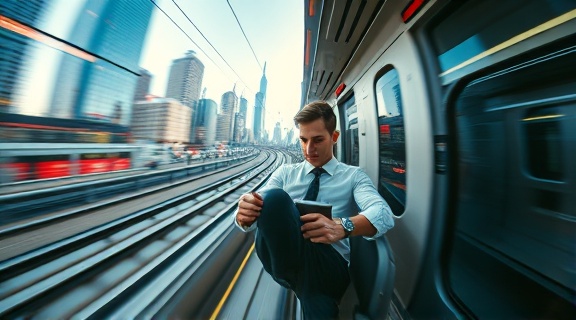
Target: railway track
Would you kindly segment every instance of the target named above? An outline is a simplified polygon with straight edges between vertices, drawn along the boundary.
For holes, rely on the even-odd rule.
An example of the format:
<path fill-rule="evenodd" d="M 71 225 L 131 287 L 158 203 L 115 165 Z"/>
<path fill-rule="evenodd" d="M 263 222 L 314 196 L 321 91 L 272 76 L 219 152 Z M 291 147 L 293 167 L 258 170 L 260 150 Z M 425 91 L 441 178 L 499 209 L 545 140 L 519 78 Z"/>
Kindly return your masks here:
<path fill-rule="evenodd" d="M 207 186 L 190 187 L 184 184 L 159 194 L 173 193 L 168 199 L 161 200 L 157 194 L 149 196 L 157 200 L 126 199 L 121 203 L 94 206 L 82 215 L 83 220 L 105 210 L 113 211 L 121 206 L 128 207 L 144 203 L 145 207 L 112 219 L 43 243 L 25 252 L 5 258 L 0 263 L 0 318 L 30 317 L 49 318 L 97 318 L 121 315 L 130 318 L 145 317 L 149 315 L 162 314 L 170 316 L 210 316 L 252 243 L 251 236 L 237 231 L 230 223 L 236 200 L 240 194 L 256 189 L 281 162 L 285 161 L 284 156 L 276 152 L 266 151 L 235 174 L 223 173 L 223 177 Z M 78 224 L 70 219 L 71 215 L 63 213 L 40 224 L 25 224 L 17 232 L 11 231 L 0 234 L 0 250 L 12 248 L 7 243 L 17 235 L 50 235 L 49 228 Z"/>
<path fill-rule="evenodd" d="M 168 168 L 164 170 L 144 171 L 135 169 L 124 172 L 88 175 L 45 181 L 33 181 L 3 186 L 4 194 L 0 194 L 0 228 L 8 224 L 14 224 L 21 225 L 21 221 L 28 219 L 39 222 L 38 216 L 58 210 L 76 207 L 80 204 L 89 204 L 120 195 L 132 197 L 139 196 L 158 191 L 163 188 L 170 188 L 212 174 L 218 173 L 239 165 L 254 158 L 257 154 L 249 154 L 239 157 L 221 159 L 183 166 Z"/>

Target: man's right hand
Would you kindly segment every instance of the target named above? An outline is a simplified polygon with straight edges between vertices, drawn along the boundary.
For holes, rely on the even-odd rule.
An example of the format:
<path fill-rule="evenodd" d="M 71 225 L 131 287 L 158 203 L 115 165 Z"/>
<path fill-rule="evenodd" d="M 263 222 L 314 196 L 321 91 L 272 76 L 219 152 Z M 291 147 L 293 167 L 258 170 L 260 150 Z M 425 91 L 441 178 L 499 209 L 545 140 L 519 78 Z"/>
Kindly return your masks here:
<path fill-rule="evenodd" d="M 263 205 L 263 199 L 259 194 L 255 192 L 251 192 L 242 195 L 239 200 L 238 205 L 238 211 L 236 216 L 236 220 L 239 225 L 244 227 L 248 227 L 252 225 L 260 215 L 260 211 Z"/>

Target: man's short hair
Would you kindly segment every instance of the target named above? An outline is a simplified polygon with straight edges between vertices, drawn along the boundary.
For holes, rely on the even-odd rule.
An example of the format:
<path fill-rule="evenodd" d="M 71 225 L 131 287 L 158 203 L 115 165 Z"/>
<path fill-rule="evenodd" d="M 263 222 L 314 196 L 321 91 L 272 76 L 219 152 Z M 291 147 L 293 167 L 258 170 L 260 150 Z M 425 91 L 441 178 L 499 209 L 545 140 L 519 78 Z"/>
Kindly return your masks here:
<path fill-rule="evenodd" d="M 336 129 L 336 116 L 331 106 L 325 101 L 320 100 L 309 103 L 305 106 L 296 114 L 294 118 L 294 122 L 297 127 L 301 124 L 309 123 L 321 118 L 323 119 L 326 128 L 330 134 L 333 134 Z"/>

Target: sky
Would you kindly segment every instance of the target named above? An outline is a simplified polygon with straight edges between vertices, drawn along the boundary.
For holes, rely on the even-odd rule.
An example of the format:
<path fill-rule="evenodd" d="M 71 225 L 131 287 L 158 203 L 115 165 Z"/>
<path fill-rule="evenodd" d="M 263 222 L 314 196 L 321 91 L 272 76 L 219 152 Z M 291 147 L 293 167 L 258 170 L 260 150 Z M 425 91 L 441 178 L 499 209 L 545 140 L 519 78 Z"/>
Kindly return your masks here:
<path fill-rule="evenodd" d="M 151 93 L 160 96 L 164 96 L 170 67 L 172 60 L 183 57 L 186 51 L 193 49 L 205 66 L 203 84 L 207 88 L 206 98 L 212 99 L 219 104 L 223 93 L 234 88 L 238 96 L 242 94 L 248 101 L 248 125 L 252 124 L 255 95 L 258 91 L 264 63 L 266 63 L 266 77 L 268 81 L 266 105 L 266 129 L 272 134 L 275 123 L 280 120 L 282 128 L 294 128 L 292 118 L 300 107 L 303 58 L 303 1 L 261 0 L 206 0 L 184 1 L 161 0 L 155 3 L 186 32 L 181 31 L 167 16 L 155 7 L 141 60 L 141 66 L 153 74 Z M 233 13 L 241 24 L 241 29 Z M 186 15 L 178 9 L 177 4 Z M 248 40 L 243 35 L 242 28 Z"/>
<path fill-rule="evenodd" d="M 303 61 L 304 14 L 303 1 L 292 0 L 156 0 L 154 8 L 141 55 L 140 66 L 152 74 L 150 93 L 159 96 L 164 96 L 171 63 L 175 59 L 183 57 L 188 50 L 194 50 L 205 67 L 202 86 L 207 88 L 206 97 L 220 103 L 222 94 L 234 88 L 238 96 L 243 95 L 248 101 L 248 125 L 252 126 L 255 95 L 259 89 L 264 63 L 266 63 L 267 90 L 265 127 L 271 135 L 276 122 L 281 120 L 281 128 L 294 129 L 292 118 L 300 108 Z M 46 112 L 52 87 L 46 84 L 53 83 L 54 68 L 58 65 L 58 51 L 37 44 L 35 57 L 31 58 L 25 70 L 28 74 L 18 104 L 27 108 L 22 113 L 41 115 Z M 74 21 L 74 13 L 81 9 L 86 0 L 53 0 L 42 29 L 57 37 L 67 38 Z M 239 22 L 248 40 L 243 35 Z"/>

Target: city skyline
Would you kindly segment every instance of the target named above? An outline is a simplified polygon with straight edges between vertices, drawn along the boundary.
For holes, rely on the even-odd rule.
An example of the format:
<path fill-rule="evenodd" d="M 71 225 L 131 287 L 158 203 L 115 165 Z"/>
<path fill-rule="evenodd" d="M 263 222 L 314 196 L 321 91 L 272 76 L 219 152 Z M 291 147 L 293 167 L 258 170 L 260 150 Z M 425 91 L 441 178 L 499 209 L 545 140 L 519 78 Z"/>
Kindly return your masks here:
<path fill-rule="evenodd" d="M 283 128 L 295 128 L 292 119 L 300 107 L 303 55 L 303 45 L 304 27 L 301 15 L 304 9 L 302 2 L 273 2 L 262 0 L 243 2 L 230 0 L 230 4 L 237 16 L 257 57 L 257 61 L 242 33 L 227 2 L 202 1 L 195 3 L 177 2 L 186 15 L 218 51 L 214 51 L 184 15 L 170 1 L 158 1 L 159 5 L 186 33 L 180 30 L 160 10 L 155 10 L 152 18 L 150 31 L 146 40 L 141 66 L 155 75 L 151 85 L 151 94 L 162 96 L 165 91 L 166 81 L 170 61 L 188 50 L 194 50 L 205 65 L 205 73 L 202 87 L 207 89 L 206 97 L 215 101 L 220 101 L 221 95 L 235 85 L 237 94 L 249 99 L 246 127 L 253 128 L 253 122 L 255 101 L 252 101 L 258 91 L 263 69 L 266 61 L 266 76 L 270 84 L 267 88 L 265 129 L 271 134 L 276 122 L 280 121 Z M 220 55 L 227 61 L 221 60 Z"/>
<path fill-rule="evenodd" d="M 180 1 L 155 1 L 150 22 L 145 37 L 140 60 L 136 65 L 149 71 L 153 76 L 150 82 L 150 93 L 159 96 L 165 96 L 170 62 L 190 49 L 196 51 L 206 67 L 202 88 L 207 88 L 206 98 L 220 101 L 220 95 L 235 85 L 238 96 L 248 98 L 246 128 L 252 128 L 255 101 L 251 101 L 258 91 L 258 84 L 266 61 L 266 75 L 271 84 L 266 95 L 265 129 L 271 133 L 276 121 L 282 121 L 282 128 L 293 128 L 292 118 L 300 106 L 303 51 L 303 24 L 301 20 L 302 4 L 273 3 L 258 0 L 250 3 L 242 3 L 238 1 L 216 2 L 210 1 L 191 3 Z M 78 15 L 86 6 L 87 0 L 68 1 L 64 0 L 55 0 L 48 3 L 45 11 L 35 27 L 56 39 L 34 43 L 25 61 L 26 69 L 22 74 L 22 85 L 18 88 L 13 100 L 14 111 L 21 114 L 51 116 L 50 112 L 53 95 L 53 84 L 61 56 L 74 53 L 75 49 L 68 44 Z M 83 10 L 88 16 L 98 17 L 98 12 L 91 10 Z M 106 105 L 115 110 L 119 104 L 112 102 Z M 106 64 L 96 66 L 97 71 L 107 69 Z M 119 27 L 128 20 L 122 19 L 115 21 Z M 124 91 L 129 95 L 134 93 L 133 89 Z M 241 26 L 249 41 L 242 35 Z M 100 61 L 99 56 L 88 58 Z M 197 26 L 198 32 L 193 28 L 192 24 Z M 129 70 L 140 72 L 129 66 Z M 176 10 L 179 5 L 183 11 Z"/>

